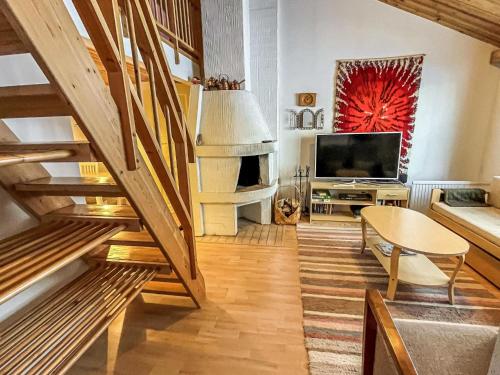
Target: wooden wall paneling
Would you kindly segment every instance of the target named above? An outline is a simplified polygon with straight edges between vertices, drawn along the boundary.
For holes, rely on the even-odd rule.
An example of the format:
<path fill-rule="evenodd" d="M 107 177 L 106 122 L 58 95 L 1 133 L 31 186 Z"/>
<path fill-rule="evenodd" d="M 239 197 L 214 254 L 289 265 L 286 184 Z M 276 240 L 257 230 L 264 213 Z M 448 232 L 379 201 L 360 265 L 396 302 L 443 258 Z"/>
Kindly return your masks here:
<path fill-rule="evenodd" d="M 197 305 L 204 299 L 205 291 L 203 278 L 199 272 L 195 280 L 191 280 L 189 262 L 186 258 L 187 247 L 151 174 L 146 167 L 139 153 L 139 169 L 130 172 L 121 154 L 123 147 L 118 109 L 100 76 L 83 42 L 75 43 L 82 40 L 62 0 L 54 0 L 50 2 L 20 2 L 16 0 L 3 0 L 0 4 L 0 8 L 12 21 L 14 28 L 34 57 L 47 77 L 66 99 L 71 106 L 73 116 L 102 158 L 116 182 L 127 192 L 129 201 L 143 220 L 154 240 L 158 242 L 163 253 Z M 40 22 L 33 22 L 33 15 L 37 15 Z"/>

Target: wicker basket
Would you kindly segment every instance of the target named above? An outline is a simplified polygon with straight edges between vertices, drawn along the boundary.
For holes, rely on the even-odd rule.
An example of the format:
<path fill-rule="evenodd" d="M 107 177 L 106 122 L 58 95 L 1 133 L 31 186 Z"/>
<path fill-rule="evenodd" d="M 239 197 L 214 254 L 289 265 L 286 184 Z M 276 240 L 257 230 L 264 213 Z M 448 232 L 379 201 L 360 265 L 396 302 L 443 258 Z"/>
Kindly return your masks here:
<path fill-rule="evenodd" d="M 289 185 L 290 186 L 283 186 L 279 187 L 278 191 L 275 198 L 274 207 L 274 215 L 276 224 L 285 225 L 294 225 L 298 223 L 300 219 L 301 215 L 301 203 L 302 203 L 297 187 Z M 292 208 L 295 208 L 295 211 L 289 216 L 287 216 L 283 213 L 282 208 L 283 204 L 287 198 L 282 198 L 282 193 L 283 189 L 289 187 L 293 187 L 297 192 L 298 200 L 290 197 L 288 200 L 291 201 Z"/>

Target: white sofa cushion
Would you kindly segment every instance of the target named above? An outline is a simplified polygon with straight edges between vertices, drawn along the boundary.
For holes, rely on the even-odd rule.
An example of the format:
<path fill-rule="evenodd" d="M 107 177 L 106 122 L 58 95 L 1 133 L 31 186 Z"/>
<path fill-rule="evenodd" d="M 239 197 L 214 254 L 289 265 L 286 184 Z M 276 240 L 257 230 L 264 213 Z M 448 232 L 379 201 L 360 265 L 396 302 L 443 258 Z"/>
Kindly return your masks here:
<path fill-rule="evenodd" d="M 443 202 L 436 202 L 432 204 L 432 209 L 456 222 L 500 247 L 500 209 L 493 207 L 452 207 Z"/>

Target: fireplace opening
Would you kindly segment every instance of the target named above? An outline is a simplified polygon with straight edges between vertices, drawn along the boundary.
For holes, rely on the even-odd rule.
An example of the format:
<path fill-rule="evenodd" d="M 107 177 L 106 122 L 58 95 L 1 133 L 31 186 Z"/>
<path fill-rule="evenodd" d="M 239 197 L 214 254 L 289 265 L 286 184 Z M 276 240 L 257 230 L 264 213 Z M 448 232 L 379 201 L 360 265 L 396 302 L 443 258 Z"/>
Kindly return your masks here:
<path fill-rule="evenodd" d="M 251 156 L 246 156 L 242 157 L 241 165 L 238 180 L 238 187 L 247 187 L 256 185 L 260 184 L 260 164 L 258 155 L 253 155 Z"/>

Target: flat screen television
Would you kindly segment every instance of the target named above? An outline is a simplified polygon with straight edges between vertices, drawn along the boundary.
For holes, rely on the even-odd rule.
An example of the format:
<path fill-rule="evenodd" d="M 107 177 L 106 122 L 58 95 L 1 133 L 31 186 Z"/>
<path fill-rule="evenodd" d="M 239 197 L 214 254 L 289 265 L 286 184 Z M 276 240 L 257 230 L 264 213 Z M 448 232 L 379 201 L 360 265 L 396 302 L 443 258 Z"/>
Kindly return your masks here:
<path fill-rule="evenodd" d="M 401 132 L 385 132 L 383 133 L 354 133 L 320 134 L 316 135 L 315 152 L 315 177 L 321 179 L 383 179 L 390 180 L 399 178 L 399 164 L 401 144 Z"/>

